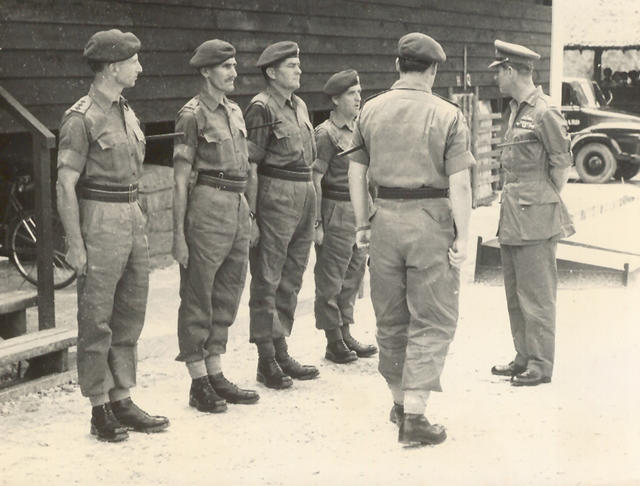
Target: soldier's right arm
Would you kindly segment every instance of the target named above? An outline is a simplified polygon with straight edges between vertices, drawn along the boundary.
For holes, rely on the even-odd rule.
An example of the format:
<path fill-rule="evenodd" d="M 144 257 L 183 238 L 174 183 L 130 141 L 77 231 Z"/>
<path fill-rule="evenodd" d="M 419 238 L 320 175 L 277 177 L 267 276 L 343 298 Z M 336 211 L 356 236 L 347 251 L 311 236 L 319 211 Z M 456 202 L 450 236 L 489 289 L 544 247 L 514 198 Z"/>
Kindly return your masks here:
<path fill-rule="evenodd" d="M 350 157 L 348 175 L 349 188 L 352 205 L 354 209 L 356 228 L 356 244 L 358 248 L 364 248 L 368 247 L 370 238 L 369 213 L 369 204 L 368 181 L 367 177 L 369 165 L 369 155 L 364 143 L 364 141 L 357 122 L 356 127 L 354 131 L 353 146 L 362 146 L 362 149 L 353 153 Z"/>
<path fill-rule="evenodd" d="M 86 274 L 86 249 L 81 233 L 78 201 L 75 188 L 80 176 L 85 168 L 89 146 L 89 140 L 83 117 L 78 114 L 71 113 L 64 118 L 60 130 L 60 135 L 58 155 L 58 172 L 56 189 L 57 206 L 65 231 L 68 250 L 66 257 L 67 262 L 72 266 L 78 275 Z"/>
<path fill-rule="evenodd" d="M 266 154 L 266 149 L 269 140 L 271 129 L 267 124 L 271 122 L 267 108 L 260 102 L 254 102 L 248 107 L 244 116 L 247 129 L 247 141 L 250 166 L 246 191 L 245 194 L 251 211 L 255 218 L 258 212 L 257 203 L 258 184 L 257 167 L 264 159 Z M 260 235 L 258 226 L 254 220 L 251 227 L 250 246 L 254 247 L 258 242 Z"/>
<path fill-rule="evenodd" d="M 188 262 L 188 250 L 184 230 L 184 223 L 186 212 L 189 181 L 197 146 L 197 121 L 193 112 L 189 110 L 180 111 L 176 124 L 176 131 L 185 134 L 174 139 L 173 163 L 174 167 L 174 195 L 173 208 L 174 230 L 172 253 L 175 260 L 186 269 Z"/>

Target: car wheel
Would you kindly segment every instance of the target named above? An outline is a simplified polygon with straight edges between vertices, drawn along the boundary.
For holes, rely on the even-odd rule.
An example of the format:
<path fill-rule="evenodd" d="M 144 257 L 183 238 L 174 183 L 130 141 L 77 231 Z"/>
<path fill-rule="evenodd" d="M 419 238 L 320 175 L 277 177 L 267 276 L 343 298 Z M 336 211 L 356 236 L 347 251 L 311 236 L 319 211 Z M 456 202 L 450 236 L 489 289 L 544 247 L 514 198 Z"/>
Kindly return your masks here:
<path fill-rule="evenodd" d="M 631 179 L 639 173 L 640 169 L 640 164 L 634 163 L 627 161 L 618 162 L 618 167 L 614 175 L 615 180 L 620 180 L 622 179 L 627 180 Z"/>
<path fill-rule="evenodd" d="M 600 143 L 589 143 L 582 147 L 577 153 L 575 157 L 575 163 L 576 169 L 581 180 L 586 183 L 605 183 L 611 179 L 617 169 L 617 162 L 611 150 L 606 146 Z"/>

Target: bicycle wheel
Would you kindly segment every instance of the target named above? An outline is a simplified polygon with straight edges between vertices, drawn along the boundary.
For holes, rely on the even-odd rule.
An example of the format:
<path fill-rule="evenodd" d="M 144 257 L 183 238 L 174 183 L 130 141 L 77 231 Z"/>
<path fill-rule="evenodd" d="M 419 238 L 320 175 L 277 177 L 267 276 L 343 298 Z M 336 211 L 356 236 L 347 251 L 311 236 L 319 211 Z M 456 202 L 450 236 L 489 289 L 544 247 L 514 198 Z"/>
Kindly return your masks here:
<path fill-rule="evenodd" d="M 11 260 L 21 275 L 32 284 L 37 285 L 37 254 L 36 247 L 37 235 L 34 212 L 27 212 L 24 217 L 14 222 L 9 231 L 8 243 Z M 64 229 L 58 215 L 54 214 L 52 221 L 53 247 L 53 271 L 54 289 L 62 289 L 73 282 L 76 276 L 74 269 L 65 261 Z"/>

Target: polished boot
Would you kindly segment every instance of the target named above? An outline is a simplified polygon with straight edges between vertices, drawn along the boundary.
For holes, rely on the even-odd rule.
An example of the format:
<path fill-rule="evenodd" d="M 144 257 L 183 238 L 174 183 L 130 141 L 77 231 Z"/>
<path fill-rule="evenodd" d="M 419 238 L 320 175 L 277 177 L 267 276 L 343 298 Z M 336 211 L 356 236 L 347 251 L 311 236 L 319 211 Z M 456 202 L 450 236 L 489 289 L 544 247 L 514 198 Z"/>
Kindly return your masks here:
<path fill-rule="evenodd" d="M 511 377 L 521 373 L 525 371 L 527 367 L 520 365 L 518 365 L 513 361 L 506 365 L 496 365 L 491 368 L 491 374 L 499 376 L 507 376 Z"/>
<path fill-rule="evenodd" d="M 446 432 L 444 427 L 437 424 L 431 425 L 424 415 L 412 414 L 405 414 L 399 429 L 398 442 L 405 444 L 429 444 L 433 445 L 441 443 L 446 439 Z"/>
<path fill-rule="evenodd" d="M 252 404 L 257 402 L 260 397 L 254 390 L 248 390 L 239 388 L 238 386 L 228 380 L 221 372 L 215 375 L 209 375 L 209 381 L 215 392 L 229 403 L 236 404 Z"/>
<path fill-rule="evenodd" d="M 115 416 L 122 425 L 128 429 L 139 432 L 152 433 L 160 432 L 169 426 L 169 419 L 163 416 L 151 416 L 133 403 L 130 397 L 117 401 L 111 402 L 111 407 Z"/>
<path fill-rule="evenodd" d="M 389 418 L 391 422 L 399 426 L 402 422 L 404 418 L 404 406 L 394 402 L 394 404 L 390 412 L 390 416 Z"/>
<path fill-rule="evenodd" d="M 221 413 L 227 411 L 227 406 L 226 401 L 215 392 L 209 381 L 209 377 L 206 375 L 192 380 L 189 396 L 189 405 L 202 412 L 215 413 Z"/>
<path fill-rule="evenodd" d="M 282 359 L 276 358 L 278 364 L 284 373 L 292 378 L 302 380 L 308 380 L 316 378 L 319 374 L 319 370 L 315 366 L 309 365 L 303 365 L 290 356 Z"/>
<path fill-rule="evenodd" d="M 269 388 L 278 389 L 283 389 L 291 387 L 293 383 L 291 377 L 285 374 L 274 357 L 259 357 L 257 371 L 257 381 L 262 383 Z"/>
<path fill-rule="evenodd" d="M 550 383 L 552 379 L 548 376 L 544 376 L 539 370 L 535 369 L 527 369 L 521 373 L 516 375 L 511 378 L 511 384 L 514 386 L 534 386 L 545 383 Z"/>
<path fill-rule="evenodd" d="M 378 352 L 377 346 L 366 344 L 362 344 L 352 336 L 351 336 L 350 332 L 345 325 L 342 329 L 343 339 L 348 348 L 356 353 L 358 357 L 362 358 L 365 357 L 370 357 Z"/>
<path fill-rule="evenodd" d="M 348 363 L 354 361 L 358 359 L 356 352 L 349 349 L 341 338 L 332 342 L 328 342 L 326 347 L 325 358 L 335 363 L 340 364 Z"/>
<path fill-rule="evenodd" d="M 128 433 L 125 427 L 123 427 L 113 413 L 109 402 L 101 405 L 92 407 L 91 427 L 90 434 L 97 436 L 97 440 L 109 442 L 120 442 L 128 439 Z"/>

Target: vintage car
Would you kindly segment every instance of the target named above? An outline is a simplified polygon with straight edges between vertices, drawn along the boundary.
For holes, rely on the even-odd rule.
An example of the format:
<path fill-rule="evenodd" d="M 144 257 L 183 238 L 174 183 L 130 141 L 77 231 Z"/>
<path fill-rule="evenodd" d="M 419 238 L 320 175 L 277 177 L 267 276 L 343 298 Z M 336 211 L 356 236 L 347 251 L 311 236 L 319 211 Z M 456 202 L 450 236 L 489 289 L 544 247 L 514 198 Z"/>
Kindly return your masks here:
<path fill-rule="evenodd" d="M 562 85 L 562 111 L 568 123 L 575 166 L 580 179 L 587 183 L 603 183 L 609 181 L 612 177 L 618 180 L 627 180 L 635 176 L 640 171 L 640 117 L 612 109 L 598 101 L 603 99 L 596 83 L 586 78 L 564 78 Z"/>

